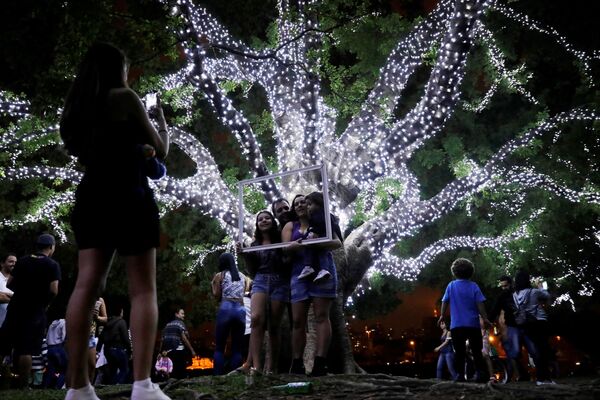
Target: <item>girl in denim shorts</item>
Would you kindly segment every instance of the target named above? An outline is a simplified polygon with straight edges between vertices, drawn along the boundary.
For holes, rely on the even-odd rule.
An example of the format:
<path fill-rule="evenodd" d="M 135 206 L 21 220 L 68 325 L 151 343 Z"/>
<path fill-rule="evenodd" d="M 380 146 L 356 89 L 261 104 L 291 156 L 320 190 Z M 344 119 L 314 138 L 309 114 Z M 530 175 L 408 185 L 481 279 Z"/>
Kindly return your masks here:
<path fill-rule="evenodd" d="M 249 357 L 252 361 L 251 374 L 261 373 L 261 350 L 265 330 L 268 326 L 271 355 L 267 358 L 266 373 L 276 372 L 279 352 L 280 332 L 281 319 L 288 303 L 290 290 L 289 279 L 282 269 L 281 249 L 271 249 L 245 253 L 243 253 L 250 275 L 254 275 L 251 296 L 251 329 L 249 349 Z M 260 211 L 256 217 L 255 240 L 251 246 L 267 245 L 281 242 L 280 234 L 274 216 L 268 211 Z"/>

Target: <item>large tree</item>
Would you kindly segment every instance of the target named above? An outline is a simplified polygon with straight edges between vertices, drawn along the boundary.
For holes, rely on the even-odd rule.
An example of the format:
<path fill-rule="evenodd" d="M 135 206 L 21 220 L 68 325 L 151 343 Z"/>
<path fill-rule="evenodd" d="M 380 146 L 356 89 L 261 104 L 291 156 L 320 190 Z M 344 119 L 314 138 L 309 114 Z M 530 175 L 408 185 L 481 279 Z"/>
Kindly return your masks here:
<path fill-rule="evenodd" d="M 573 230 L 588 248 L 595 248 L 598 234 L 598 141 L 594 71 L 600 56 L 596 50 L 579 48 L 553 28 L 497 1 L 467 0 L 440 0 L 425 17 L 407 21 L 377 2 L 343 1 L 279 1 L 265 37 L 251 44 L 240 39 L 220 22 L 227 16 L 216 2 L 208 8 L 183 0 L 174 4 L 164 3 L 166 31 L 182 51 L 174 72 L 140 82 L 139 90 L 163 90 L 173 110 L 171 139 L 181 152 L 177 159 L 189 169 L 185 174 L 178 168 L 153 186 L 165 213 L 188 207 L 215 219 L 226 234 L 235 238 L 239 219 L 243 218 L 246 235 L 252 235 L 253 213 L 277 197 L 286 197 L 319 189 L 318 179 L 311 174 L 270 181 L 246 193 L 245 214 L 238 215 L 235 182 L 240 179 L 296 169 L 323 163 L 328 170 L 331 205 L 347 231 L 343 249 L 335 255 L 341 284 L 333 316 L 335 336 L 343 339 L 347 372 L 354 368 L 346 335 L 343 304 L 365 277 L 375 273 L 412 281 L 429 264 L 444 254 L 462 249 L 493 249 L 483 255 L 505 267 L 518 264 L 521 252 L 540 252 L 539 264 L 566 258 L 553 247 L 544 253 L 534 248 L 554 235 L 539 233 L 559 215 L 564 200 L 581 205 L 577 214 L 586 216 L 587 228 L 575 223 Z M 4 227 L 42 220 L 49 222 L 63 241 L 68 239 L 64 223 L 81 171 L 73 158 L 47 153 L 48 145 L 57 143 L 56 126 L 45 123 L 57 115 L 29 103 L 27 99 L 5 91 L 0 98 L 0 110 L 8 114 L 0 145 L 6 153 L 2 160 L 1 180 L 19 185 L 31 180 L 46 184 L 30 196 L 37 199 L 22 216 L 5 218 Z M 535 81 L 532 71 L 544 70 L 538 65 L 528 67 L 527 61 L 545 59 L 526 46 L 527 34 L 552 51 L 545 58 L 569 59 L 577 90 L 571 102 L 552 102 L 553 87 Z M 197 134 L 201 102 L 206 102 L 240 148 L 234 159 L 245 159 L 247 174 L 230 172 L 231 154 L 223 154 L 219 143 L 210 145 Z M 562 294 L 571 298 L 583 288 L 593 293 L 599 282 L 585 277 L 597 272 L 598 264 L 585 257 L 579 265 L 566 264 L 552 275 L 562 279 Z M 46 158 L 34 165 L 32 155 L 41 154 Z M 359 46 L 352 42 L 362 32 Z M 370 33 L 375 38 L 370 43 L 364 37 Z M 505 32 L 507 23 L 516 31 Z M 408 16 L 411 7 L 400 8 Z M 387 57 L 377 59 L 384 48 Z M 519 43 L 520 50 L 506 47 Z"/>

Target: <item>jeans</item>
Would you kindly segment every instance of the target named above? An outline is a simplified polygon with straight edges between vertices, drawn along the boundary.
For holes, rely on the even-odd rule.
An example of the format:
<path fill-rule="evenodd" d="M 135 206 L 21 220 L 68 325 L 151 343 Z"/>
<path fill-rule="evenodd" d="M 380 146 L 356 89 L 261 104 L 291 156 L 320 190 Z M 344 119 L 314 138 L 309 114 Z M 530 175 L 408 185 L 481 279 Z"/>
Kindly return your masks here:
<path fill-rule="evenodd" d="M 230 333 L 232 338 L 231 343 L 231 352 L 230 369 L 234 369 L 240 366 L 242 362 L 242 356 L 241 352 L 243 344 L 243 340 L 245 329 L 245 317 L 246 319 L 245 309 L 242 303 L 238 303 L 233 301 L 223 300 L 220 305 L 216 321 L 216 348 L 214 354 L 214 375 L 222 375 L 225 371 L 225 360 L 224 353 L 227 340 Z"/>
<path fill-rule="evenodd" d="M 128 365 L 129 363 L 129 357 L 125 349 L 116 347 L 104 347 L 105 355 L 107 359 L 110 372 L 109 382 L 112 384 L 121 384 L 126 383 L 129 371 Z"/>
<path fill-rule="evenodd" d="M 533 341 L 525 335 L 524 329 L 519 327 L 507 326 L 506 338 L 501 342 L 508 358 L 514 360 L 518 366 L 519 364 L 519 357 L 522 345 L 523 346 L 524 344 L 529 354 L 532 358 L 536 358 L 536 350 Z M 517 371 L 513 371 L 513 363 L 509 362 L 508 365 L 508 373 L 510 377 L 514 377 Z"/>
<path fill-rule="evenodd" d="M 444 365 L 448 368 L 452 380 L 457 379 L 457 375 L 456 371 L 454 367 L 454 351 L 448 352 L 443 352 L 439 354 L 437 365 L 437 370 L 436 377 L 439 379 L 443 379 Z"/>
<path fill-rule="evenodd" d="M 534 354 L 532 355 L 535 363 L 536 373 L 536 381 L 543 381 L 550 380 L 549 361 L 552 351 L 549 344 L 548 323 L 544 320 L 538 320 L 527 324 L 524 326 L 525 339 L 531 340 L 535 348 Z"/>

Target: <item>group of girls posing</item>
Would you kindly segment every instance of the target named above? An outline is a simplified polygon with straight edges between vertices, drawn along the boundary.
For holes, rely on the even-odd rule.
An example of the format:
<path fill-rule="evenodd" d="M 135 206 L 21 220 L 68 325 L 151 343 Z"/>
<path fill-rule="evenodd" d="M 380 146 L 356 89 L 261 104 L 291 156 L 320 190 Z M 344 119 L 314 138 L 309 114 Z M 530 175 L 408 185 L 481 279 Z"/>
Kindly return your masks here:
<path fill-rule="evenodd" d="M 261 352 L 265 331 L 269 330 L 269 349 L 264 368 L 265 373 L 277 372 L 278 365 L 281 320 L 287 306 L 291 301 L 292 319 L 292 362 L 289 373 L 305 374 L 303 355 L 306 342 L 306 328 L 309 305 L 313 303 L 316 327 L 316 352 L 311 376 L 326 375 L 326 358 L 331 338 L 331 326 L 329 318 L 329 311 L 337 290 L 337 274 L 331 251 L 341 246 L 341 233 L 336 220 L 332 218 L 332 240 L 319 243 L 304 243 L 306 239 L 324 235 L 323 195 L 319 191 L 306 195 L 297 195 L 293 200 L 289 214 L 285 219 L 289 221 L 280 229 L 274 215 L 268 211 L 259 211 L 256 220 L 253 247 L 284 242 L 291 242 L 284 248 L 241 253 L 246 263 L 249 274 L 253 277 L 251 293 L 251 329 L 248 356 L 246 362 L 251 374 L 263 372 Z M 226 339 L 230 330 L 232 334 L 232 355 L 230 367 L 234 369 L 240 365 L 244 326 L 244 310 L 242 300 L 245 277 L 237 271 L 232 255 L 226 253 L 221 256 L 220 271 L 213 280 L 213 292 L 221 301 L 217 319 L 217 333 L 215 359 L 215 374 L 224 373 L 222 356 Z"/>

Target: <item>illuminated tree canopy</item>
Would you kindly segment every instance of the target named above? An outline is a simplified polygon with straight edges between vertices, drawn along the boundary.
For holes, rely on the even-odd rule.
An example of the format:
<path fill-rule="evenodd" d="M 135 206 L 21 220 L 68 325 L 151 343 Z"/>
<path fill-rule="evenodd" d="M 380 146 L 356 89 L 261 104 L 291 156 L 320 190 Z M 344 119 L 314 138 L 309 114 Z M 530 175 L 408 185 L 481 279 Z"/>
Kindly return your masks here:
<path fill-rule="evenodd" d="M 509 269 L 538 221 L 548 213 L 548 202 L 565 201 L 586 206 L 593 218 L 598 219 L 598 118 L 596 103 L 582 102 L 567 109 L 553 110 L 540 106 L 539 94 L 531 90 L 533 75 L 526 61 L 506 53 L 501 41 L 507 24 L 556 46 L 557 57 L 571 59 L 586 91 L 598 91 L 594 71 L 600 58 L 600 50 L 580 49 L 553 27 L 511 8 L 511 2 L 471 0 L 440 0 L 430 13 L 399 34 L 373 83 L 364 89 L 361 104 L 352 110 L 336 92 L 344 79 L 335 80 L 328 52 L 344 41 L 342 25 L 346 36 L 379 17 L 368 9 L 340 23 L 325 25 L 327 2 L 277 0 L 277 15 L 269 31 L 269 40 L 257 47 L 239 39 L 199 1 L 162 2 L 171 24 L 164 29 L 175 37 L 182 55 L 176 69 L 146 84 L 145 89 L 175 93 L 166 104 L 185 112 L 172 120 L 171 140 L 193 163 L 194 171 L 186 176 L 169 175 L 153 185 L 165 214 L 185 205 L 216 220 L 227 235 L 235 238 L 238 216 L 236 193 L 214 156 L 214 151 L 203 144 L 191 123 L 198 99 L 204 99 L 238 144 L 239 154 L 246 162 L 249 178 L 324 163 L 328 169 L 331 204 L 348 234 L 338 260 L 343 295 L 351 295 L 365 276 L 376 273 L 412 281 L 441 254 L 464 249 L 493 249 L 504 262 L 503 269 Z M 47 221 L 63 242 L 68 240 L 65 218 L 82 172 L 74 159 L 63 157 L 33 164 L 21 161 L 57 143 L 56 110 L 33 116 L 28 98 L 6 91 L 0 93 L 0 112 L 4 114 L 0 147 L 3 153 L 0 178 L 3 182 L 42 181 L 45 188 L 28 212 L 1 220 L 3 229 L 37 221 Z M 509 96 L 515 105 L 527 110 L 527 118 L 513 117 L 524 124 L 479 153 L 466 151 L 469 138 L 448 136 L 448 129 L 459 130 L 461 117 L 475 121 L 491 111 L 501 96 Z M 258 206 L 263 207 L 277 197 L 288 197 L 318 189 L 308 176 L 302 179 L 273 182 L 263 186 Z M 484 223 L 495 226 L 488 231 L 442 232 L 443 221 L 459 212 L 469 216 L 482 211 Z M 587 156 L 585 167 L 554 155 L 548 148 L 561 145 L 564 135 L 586 136 L 578 151 Z M 436 166 L 443 154 L 450 154 L 451 178 L 433 186 L 414 164 Z M 579 283 L 580 294 L 592 293 L 598 282 L 590 283 L 580 271 L 597 271 L 597 265 L 565 265 L 559 278 L 572 277 Z M 244 114 L 237 98 L 260 90 L 267 104 L 260 120 Z M 577 179 L 551 175 L 550 160 L 577 175 Z M 242 217 L 251 236 L 255 207 L 249 206 Z M 273 151 L 266 149 L 263 123 L 272 131 Z M 583 240 L 599 242 L 600 227 L 594 226 Z M 429 242 L 415 247 L 408 243 L 418 237 L 428 237 Z M 468 66 L 474 58 L 482 68 L 474 73 Z M 540 168 L 538 161 L 546 151 L 550 161 Z M 437 225 L 436 235 L 418 236 Z M 540 192 L 544 192 L 544 201 L 529 201 Z M 200 261 L 208 251 L 195 252 Z"/>

